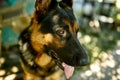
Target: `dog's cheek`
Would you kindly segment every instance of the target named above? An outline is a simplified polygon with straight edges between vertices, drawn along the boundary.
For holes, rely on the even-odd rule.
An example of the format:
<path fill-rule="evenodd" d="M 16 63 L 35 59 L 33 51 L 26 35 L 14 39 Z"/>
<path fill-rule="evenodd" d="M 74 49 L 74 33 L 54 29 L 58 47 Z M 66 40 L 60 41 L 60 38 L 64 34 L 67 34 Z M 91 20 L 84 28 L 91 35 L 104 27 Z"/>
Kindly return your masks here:
<path fill-rule="evenodd" d="M 46 43 L 44 39 L 44 35 L 38 32 L 33 32 L 31 35 L 30 42 L 32 47 L 35 51 L 39 53 L 42 52 L 44 52 L 40 50 L 43 50 L 43 45 Z"/>
<path fill-rule="evenodd" d="M 46 69 L 44 68 L 48 68 L 45 66 L 51 66 L 55 64 L 54 63 L 51 57 L 44 53 L 40 54 L 37 54 L 39 55 L 35 58 L 35 62 L 43 68 Z M 51 65 L 50 64 L 51 62 Z"/>
<path fill-rule="evenodd" d="M 46 46 L 48 43 L 52 43 L 53 41 L 53 35 L 49 33 L 44 35 L 44 41 L 46 42 Z"/>
<path fill-rule="evenodd" d="M 57 48 L 63 47 L 65 45 L 65 41 L 63 41 L 57 36 L 53 35 L 49 33 L 50 34 L 46 34 L 45 37 L 45 39 L 44 39 L 46 43 L 45 45 L 47 45 L 49 47 L 54 49 Z"/>

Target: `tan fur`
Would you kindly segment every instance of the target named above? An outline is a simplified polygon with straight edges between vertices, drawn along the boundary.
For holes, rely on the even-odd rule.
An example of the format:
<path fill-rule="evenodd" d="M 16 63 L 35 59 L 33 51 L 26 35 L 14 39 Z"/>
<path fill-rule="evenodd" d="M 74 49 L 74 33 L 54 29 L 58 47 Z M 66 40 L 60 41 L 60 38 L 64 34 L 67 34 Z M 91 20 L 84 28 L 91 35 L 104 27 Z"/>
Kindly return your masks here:
<path fill-rule="evenodd" d="M 65 46 L 65 44 L 66 43 L 65 40 L 61 41 L 60 37 L 57 36 L 55 36 L 55 34 L 52 34 L 52 33 L 45 33 L 45 34 L 41 32 L 40 33 L 41 25 L 42 25 L 42 21 L 41 20 L 44 19 L 48 11 L 49 12 L 49 10 L 51 10 L 50 7 L 52 5 L 53 7 L 55 0 L 36 0 L 36 4 L 35 4 L 35 11 L 32 18 L 32 22 L 31 22 L 31 25 L 29 26 L 28 31 L 29 31 L 29 39 L 27 39 L 28 40 L 28 43 L 26 43 L 30 45 L 30 50 L 32 48 L 33 51 L 35 51 L 32 53 L 32 51 L 31 51 L 30 55 L 34 55 L 32 56 L 32 60 L 30 56 L 30 59 L 29 59 L 32 62 L 32 64 L 28 64 L 28 65 L 26 63 L 30 63 L 26 60 L 26 63 L 24 63 L 24 60 L 23 61 L 21 61 L 21 64 L 24 72 L 24 80 L 61 80 L 63 74 L 63 71 L 62 70 L 60 70 L 60 68 L 58 68 L 58 66 L 56 65 L 55 60 L 54 61 L 52 57 L 49 56 L 48 53 L 46 53 L 44 49 L 45 45 L 51 45 L 51 44 L 55 44 L 49 47 L 53 47 L 57 49 L 57 48 L 60 48 Z M 57 22 L 58 22 L 59 18 L 60 18 L 58 14 L 55 15 L 52 17 L 53 22 L 56 24 L 55 26 L 59 26 L 59 25 L 57 25 Z M 68 24 L 70 28 L 68 29 L 75 30 L 76 31 L 76 29 L 71 29 L 72 27 L 70 23 L 69 20 L 66 19 L 66 20 L 64 20 L 65 23 Z M 23 45 L 22 47 L 25 52 L 28 47 L 27 48 L 24 48 L 24 46 L 26 47 L 26 44 Z M 67 4 L 66 7 L 67 9 L 71 9 L 70 6 L 67 7 Z M 25 57 L 26 55 L 24 56 L 24 55 L 22 56 L 23 57 L 23 59 L 25 58 L 26 59 L 26 57 Z M 71 3 L 71 0 L 70 0 L 70 3 Z M 57 45 L 57 48 L 56 48 L 56 45 Z M 76 24 L 74 26 L 76 26 Z M 27 55 L 29 55 L 28 53 Z M 37 64 L 37 67 L 36 67 Z"/>
<path fill-rule="evenodd" d="M 35 62 L 44 69 L 48 69 L 47 68 L 50 67 L 56 63 L 52 60 L 52 58 L 51 57 L 44 53 L 43 55 L 42 53 L 40 57 L 39 55 L 35 58 Z M 49 67 L 47 67 L 47 66 L 48 66 Z"/>

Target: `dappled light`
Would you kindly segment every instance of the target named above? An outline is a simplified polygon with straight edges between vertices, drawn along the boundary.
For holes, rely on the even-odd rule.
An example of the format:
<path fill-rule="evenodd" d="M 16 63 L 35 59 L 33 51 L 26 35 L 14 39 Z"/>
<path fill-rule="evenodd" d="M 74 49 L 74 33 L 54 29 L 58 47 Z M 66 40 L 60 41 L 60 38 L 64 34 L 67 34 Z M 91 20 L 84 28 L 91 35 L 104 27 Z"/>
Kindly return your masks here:
<path fill-rule="evenodd" d="M 111 17 L 101 16 L 99 17 L 100 21 L 104 22 L 113 23 L 113 19 Z"/>
<path fill-rule="evenodd" d="M 120 55 L 118 53 L 120 49 L 120 44 L 119 46 L 118 44 L 119 48 L 118 46 L 115 50 L 110 53 L 112 54 L 108 54 L 104 52 L 104 54 L 102 56 L 101 60 L 98 59 L 94 61 L 95 62 L 91 64 L 88 68 L 87 70 L 86 68 L 82 70 L 76 71 L 76 74 L 80 74 L 81 75 L 76 75 L 73 77 L 79 76 L 79 79 L 75 79 L 78 80 L 119 80 L 120 78 L 120 67 L 119 62 L 120 64 L 120 57 L 119 59 Z"/>
<path fill-rule="evenodd" d="M 117 14 L 116 18 L 117 16 L 117 19 L 120 19 L 120 14 Z"/>
<path fill-rule="evenodd" d="M 120 0 L 116 0 L 116 7 L 120 9 Z"/>
<path fill-rule="evenodd" d="M 21 71 L 22 73 L 21 67 L 19 62 L 19 58 L 17 54 L 15 53 L 19 53 L 15 51 L 18 51 L 16 49 L 18 48 L 16 47 L 13 48 L 17 48 L 15 49 L 9 49 L 6 51 L 4 51 L 4 53 L 0 59 L 0 80 L 22 80 L 22 74 Z"/>
<path fill-rule="evenodd" d="M 79 30 L 77 34 L 77 37 L 89 56 L 90 60 L 90 64 L 84 67 L 80 67 L 75 69 L 75 72 L 71 80 L 120 80 L 120 0 L 75 0 L 76 4 L 77 5 L 74 5 L 76 13 L 76 17 L 79 23 Z M 32 14 L 34 11 L 34 4 L 35 0 L 0 0 L 0 51 L 2 47 L 2 53 L 0 53 L 0 80 L 22 80 L 23 74 L 23 72 L 21 68 L 19 56 L 18 54 L 19 52 L 17 44 L 18 40 L 18 37 L 23 29 L 24 29 L 29 25 Z M 45 40 L 54 41 L 54 37 L 49 34 L 46 34 L 47 38 L 45 38 Z M 56 14 L 53 18 L 55 24 L 58 17 Z M 23 47 L 23 50 L 26 50 L 26 43 Z M 39 38 L 40 36 L 35 35 L 34 38 Z M 59 41 L 55 44 L 58 44 L 59 46 L 63 46 L 63 45 L 59 45 Z M 17 14 L 11 14 L 11 10 L 12 12 Z M 62 80 L 66 80 L 64 76 Z M 37 40 L 39 41 L 37 42 L 41 41 L 43 40 Z M 6 16 L 9 14 L 9 17 Z M 59 0 L 57 1 L 61 1 L 63 0 Z M 18 12 L 20 12 L 20 13 L 16 13 Z"/>
<path fill-rule="evenodd" d="M 18 72 L 19 68 L 18 70 L 18 67 L 14 66 L 11 68 L 11 71 L 15 73 Z"/>
<path fill-rule="evenodd" d="M 14 80 L 16 76 L 16 74 L 12 74 L 7 76 L 3 79 L 6 80 Z"/>
<path fill-rule="evenodd" d="M 90 70 L 95 73 L 100 72 L 101 69 L 99 65 L 98 61 L 95 61 L 94 63 L 90 65 Z"/>
<path fill-rule="evenodd" d="M 4 70 L 0 70 L 0 76 L 4 76 L 6 73 L 6 71 Z"/>
<path fill-rule="evenodd" d="M 119 56 L 120 54 L 120 50 L 116 50 L 116 52 Z"/>
<path fill-rule="evenodd" d="M 91 39 L 90 36 L 86 35 L 84 37 L 85 43 L 90 43 Z"/>
<path fill-rule="evenodd" d="M 95 21 L 90 21 L 89 24 L 90 27 L 95 27 L 99 28 L 100 26 L 99 22 L 97 21 L 99 20 L 93 20 Z"/>

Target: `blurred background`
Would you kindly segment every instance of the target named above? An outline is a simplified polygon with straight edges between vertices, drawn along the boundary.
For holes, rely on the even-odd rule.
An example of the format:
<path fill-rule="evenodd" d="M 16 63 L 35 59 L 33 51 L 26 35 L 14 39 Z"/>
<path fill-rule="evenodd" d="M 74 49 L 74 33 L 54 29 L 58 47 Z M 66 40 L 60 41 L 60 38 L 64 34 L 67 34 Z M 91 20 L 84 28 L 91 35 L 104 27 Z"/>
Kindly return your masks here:
<path fill-rule="evenodd" d="M 71 80 L 120 80 L 120 0 L 74 0 L 74 2 L 73 7 L 75 16 L 79 24 L 80 29 L 78 33 L 78 38 L 85 48 L 90 58 L 91 62 L 91 64 L 85 67 L 77 68 Z M 20 33 L 29 25 L 31 16 L 33 14 L 34 10 L 34 6 L 35 0 L 0 0 L 0 80 L 22 80 L 22 75 L 23 77 L 21 66 L 20 68 L 19 57 L 18 55 L 19 51 L 17 45 L 18 38 Z M 64 78 L 63 76 L 63 80 L 65 80 Z"/>

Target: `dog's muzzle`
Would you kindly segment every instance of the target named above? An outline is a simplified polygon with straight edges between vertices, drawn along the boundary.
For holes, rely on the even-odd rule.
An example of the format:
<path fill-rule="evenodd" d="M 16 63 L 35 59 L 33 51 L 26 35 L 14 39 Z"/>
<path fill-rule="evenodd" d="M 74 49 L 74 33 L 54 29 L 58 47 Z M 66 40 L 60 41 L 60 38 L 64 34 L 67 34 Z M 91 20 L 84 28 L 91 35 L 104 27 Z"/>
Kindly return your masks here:
<path fill-rule="evenodd" d="M 55 61 L 58 66 L 63 70 L 64 70 L 64 67 L 62 66 L 62 62 L 58 56 L 55 51 L 51 50 L 49 50 L 48 55 L 52 57 Z"/>
<path fill-rule="evenodd" d="M 73 75 L 74 71 L 74 66 L 69 65 L 62 61 L 61 60 L 58 56 L 56 52 L 53 50 L 49 50 L 48 55 L 52 57 L 55 61 L 57 65 L 58 66 L 63 70 L 67 79 L 68 79 Z M 84 59 L 79 60 L 81 61 L 77 63 L 81 66 L 83 66 L 88 64 L 88 59 L 83 58 Z M 76 58 L 77 60 L 77 55 Z"/>

